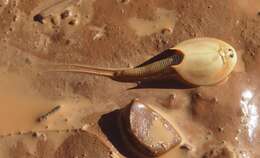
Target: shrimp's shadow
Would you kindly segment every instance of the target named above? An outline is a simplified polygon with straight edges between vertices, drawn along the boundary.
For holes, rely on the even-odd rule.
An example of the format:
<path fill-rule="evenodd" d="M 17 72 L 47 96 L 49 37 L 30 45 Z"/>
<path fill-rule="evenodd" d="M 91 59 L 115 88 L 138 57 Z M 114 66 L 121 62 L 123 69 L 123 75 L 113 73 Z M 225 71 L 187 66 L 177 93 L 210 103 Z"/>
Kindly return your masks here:
<path fill-rule="evenodd" d="M 127 90 L 138 89 L 147 89 L 151 88 L 156 89 L 190 89 L 198 87 L 199 86 L 189 85 L 184 83 L 177 80 L 172 80 L 173 79 L 169 80 L 164 80 L 158 81 L 160 80 L 154 81 L 142 81 L 138 83 L 137 82 L 137 86 L 130 88 Z"/>

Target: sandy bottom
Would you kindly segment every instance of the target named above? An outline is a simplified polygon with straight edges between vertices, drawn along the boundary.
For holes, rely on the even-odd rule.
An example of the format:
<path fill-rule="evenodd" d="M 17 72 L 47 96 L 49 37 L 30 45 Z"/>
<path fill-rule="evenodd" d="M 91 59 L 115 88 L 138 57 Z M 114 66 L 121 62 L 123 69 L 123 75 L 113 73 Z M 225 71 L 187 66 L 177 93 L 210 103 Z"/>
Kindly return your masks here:
<path fill-rule="evenodd" d="M 260 92 L 260 72 L 258 68 L 260 64 L 260 2 L 256 0 L 224 0 L 220 1 L 210 0 L 206 1 L 196 0 L 100 0 L 57 0 L 53 1 L 27 0 L 14 1 L 8 0 L 0 0 L 0 126 L 0 157 L 7 158 L 88 158 L 95 157 L 105 158 L 132 157 L 118 136 L 118 129 L 114 126 L 115 122 L 114 111 L 125 107 L 133 98 L 138 98 L 156 110 L 174 125 L 183 139 L 181 144 L 159 158 L 179 157 L 183 158 L 214 157 L 260 158 L 260 129 L 259 124 Z M 118 68 L 135 66 L 164 50 L 173 46 L 184 39 L 207 36 L 221 39 L 233 45 L 237 51 L 239 58 L 237 66 L 226 83 L 212 87 L 202 87 L 190 89 L 177 89 L 171 88 L 165 89 L 153 88 L 131 89 L 136 84 L 120 83 L 106 78 L 72 73 L 52 73 L 45 71 L 59 63 L 73 63 L 104 67 Z M 49 113 L 55 106 L 60 106 L 59 110 Z M 39 122 L 38 118 L 45 115 L 46 119 Z M 189 149 L 183 149 L 182 145 L 189 146 Z"/>

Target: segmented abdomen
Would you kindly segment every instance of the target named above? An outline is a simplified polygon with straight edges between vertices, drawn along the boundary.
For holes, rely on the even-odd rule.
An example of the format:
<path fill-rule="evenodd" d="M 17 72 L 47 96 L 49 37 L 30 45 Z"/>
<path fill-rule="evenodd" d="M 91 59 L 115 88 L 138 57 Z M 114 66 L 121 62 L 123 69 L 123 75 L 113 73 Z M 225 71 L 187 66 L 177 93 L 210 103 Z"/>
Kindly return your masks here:
<path fill-rule="evenodd" d="M 174 65 L 178 64 L 182 61 L 183 57 L 177 54 L 173 54 L 172 56 L 161 60 L 145 66 L 132 69 L 124 70 L 120 71 L 115 74 L 115 78 L 130 78 L 128 79 L 134 78 L 138 79 L 139 78 L 143 78 L 155 75 L 164 71 L 172 65 Z"/>

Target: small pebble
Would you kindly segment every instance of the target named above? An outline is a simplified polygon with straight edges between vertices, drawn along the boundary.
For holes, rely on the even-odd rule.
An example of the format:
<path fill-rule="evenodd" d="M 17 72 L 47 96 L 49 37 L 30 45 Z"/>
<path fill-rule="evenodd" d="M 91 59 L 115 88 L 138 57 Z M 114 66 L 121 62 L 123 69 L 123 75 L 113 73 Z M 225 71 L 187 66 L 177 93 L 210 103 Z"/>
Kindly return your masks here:
<path fill-rule="evenodd" d="M 24 132 L 20 131 L 19 130 L 18 135 L 22 135 L 23 133 Z"/>
<path fill-rule="evenodd" d="M 71 44 L 71 40 L 66 40 L 65 43 L 67 45 Z"/>
<path fill-rule="evenodd" d="M 159 156 L 180 144 L 182 139 L 171 123 L 167 121 L 164 117 L 157 112 L 153 110 L 149 107 L 147 105 L 143 104 L 137 100 L 134 100 L 131 104 L 121 111 L 121 124 L 122 122 L 121 129 L 128 139 L 131 144 L 141 153 L 148 156 Z"/>
<path fill-rule="evenodd" d="M 42 24 L 43 24 L 43 20 L 44 20 L 43 16 L 40 14 L 38 14 L 34 16 L 33 19 L 33 20 Z"/>
<path fill-rule="evenodd" d="M 10 27 L 9 30 L 10 32 L 14 31 L 14 28 Z"/>
<path fill-rule="evenodd" d="M 72 25 L 76 25 L 77 23 L 78 22 L 74 19 L 72 20 L 67 24 Z"/>
<path fill-rule="evenodd" d="M 128 68 L 134 68 L 133 64 L 129 63 L 127 65 Z"/>
<path fill-rule="evenodd" d="M 46 134 L 42 134 L 42 139 L 45 141 L 47 141 L 47 135 Z"/>
<path fill-rule="evenodd" d="M 39 138 L 41 135 L 41 133 L 37 132 L 33 132 L 32 135 L 34 137 Z"/>
<path fill-rule="evenodd" d="M 224 132 L 224 128 L 220 127 L 218 129 L 219 132 Z"/>
<path fill-rule="evenodd" d="M 213 99 L 212 97 L 212 101 L 214 104 L 218 103 L 218 100 L 215 96 Z"/>
<path fill-rule="evenodd" d="M 202 98 L 202 94 L 199 92 L 192 92 L 191 95 L 193 99 L 200 98 Z"/>
<path fill-rule="evenodd" d="M 168 109 L 171 109 L 178 108 L 177 104 L 176 106 L 176 95 L 174 94 L 173 94 L 169 95 L 169 96 L 166 103 L 163 103 L 163 106 Z"/>
<path fill-rule="evenodd" d="M 45 142 L 47 139 L 47 138 L 46 134 L 38 132 L 34 132 L 33 131 L 32 136 L 36 138 L 40 138 L 44 140 Z"/>
<path fill-rule="evenodd" d="M 25 58 L 25 63 L 29 65 L 31 65 L 31 60 L 29 58 Z"/>
<path fill-rule="evenodd" d="M 129 0 L 118 0 L 119 3 L 121 3 L 127 4 L 131 1 Z"/>
<path fill-rule="evenodd" d="M 188 144 L 184 144 L 180 146 L 180 150 L 181 149 L 189 151 L 192 150 L 192 146 Z"/>
<path fill-rule="evenodd" d="M 67 122 L 70 120 L 67 118 L 65 118 L 64 121 Z"/>
<path fill-rule="evenodd" d="M 87 131 L 90 125 L 89 124 L 85 124 L 81 129 L 83 131 Z"/>
<path fill-rule="evenodd" d="M 167 27 L 168 28 L 163 28 L 162 31 L 163 34 L 171 34 L 173 32 L 173 28 Z"/>
<path fill-rule="evenodd" d="M 85 154 L 82 154 L 83 158 L 87 158 L 88 154 L 87 153 L 83 153 Z"/>
<path fill-rule="evenodd" d="M 70 12 L 67 10 L 66 10 L 62 13 L 61 14 L 61 19 L 64 19 L 70 16 Z"/>

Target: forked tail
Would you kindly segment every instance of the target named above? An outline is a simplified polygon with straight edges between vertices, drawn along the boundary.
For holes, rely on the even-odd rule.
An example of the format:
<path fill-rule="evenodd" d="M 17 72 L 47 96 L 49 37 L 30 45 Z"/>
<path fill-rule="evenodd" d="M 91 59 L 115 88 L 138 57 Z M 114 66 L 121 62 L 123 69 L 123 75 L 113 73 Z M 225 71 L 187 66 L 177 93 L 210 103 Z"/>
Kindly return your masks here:
<path fill-rule="evenodd" d="M 124 69 L 111 69 L 107 68 L 95 67 L 85 65 L 73 64 L 61 64 L 59 65 L 54 65 L 54 68 L 50 70 L 47 70 L 47 72 L 67 72 L 78 73 L 89 74 L 101 76 L 110 77 L 110 78 L 114 76 L 115 72 L 117 72 Z"/>

